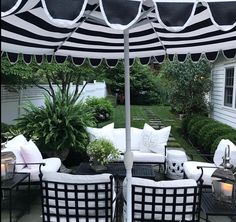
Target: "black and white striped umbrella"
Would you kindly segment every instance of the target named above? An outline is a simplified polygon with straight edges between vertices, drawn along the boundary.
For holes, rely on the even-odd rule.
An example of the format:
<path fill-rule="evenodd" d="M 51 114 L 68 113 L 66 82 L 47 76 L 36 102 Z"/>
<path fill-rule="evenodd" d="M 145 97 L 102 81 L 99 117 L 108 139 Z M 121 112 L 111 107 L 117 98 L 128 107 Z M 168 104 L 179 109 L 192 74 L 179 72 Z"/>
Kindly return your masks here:
<path fill-rule="evenodd" d="M 2 52 L 7 52 L 9 57 L 12 62 L 16 61 L 19 53 L 24 54 L 24 59 L 28 64 L 31 60 L 31 55 L 35 55 L 36 61 L 40 63 L 45 56 L 50 60 L 52 55 L 55 56 L 57 62 L 63 62 L 68 56 L 72 57 L 75 64 L 82 64 L 85 58 L 89 58 L 92 65 L 99 65 L 102 59 L 106 59 L 107 64 L 111 66 L 116 65 L 118 59 L 124 59 L 124 38 L 123 33 L 124 29 L 129 29 L 129 57 L 132 59 L 136 57 L 140 58 L 143 64 L 147 64 L 150 60 L 160 62 L 167 56 L 171 59 L 176 55 L 180 61 L 184 61 L 190 55 L 193 61 L 197 61 L 203 55 L 212 62 L 217 58 L 218 53 L 222 51 L 226 58 L 235 58 L 236 50 L 236 0 L 230 0 L 181 0 L 148 0 L 144 1 L 138 0 L 49 0 L 1 0 L 2 10 L 2 27 L 1 31 Z"/>
<path fill-rule="evenodd" d="M 131 176 L 132 160 L 130 126 L 130 110 L 129 71 L 130 59 L 139 58 L 144 65 L 152 61 L 162 62 L 167 55 L 170 60 L 175 56 L 182 62 L 190 55 L 193 61 L 197 61 L 203 56 L 213 62 L 221 51 L 226 58 L 234 58 L 236 54 L 236 0 L 40 0 L 1 0 L 2 11 L 1 16 L 1 40 L 2 52 L 6 52 L 11 62 L 16 62 L 19 54 L 23 54 L 24 61 L 29 64 L 33 56 L 39 64 L 45 58 L 51 60 L 54 56 L 57 62 L 63 62 L 68 56 L 72 57 L 74 64 L 81 65 L 85 59 L 89 59 L 92 66 L 97 66 L 104 58 L 109 66 L 115 66 L 119 59 L 124 59 L 125 75 L 125 100 L 126 122 L 126 152 L 125 159 L 127 182 L 127 221 L 131 222 Z"/>

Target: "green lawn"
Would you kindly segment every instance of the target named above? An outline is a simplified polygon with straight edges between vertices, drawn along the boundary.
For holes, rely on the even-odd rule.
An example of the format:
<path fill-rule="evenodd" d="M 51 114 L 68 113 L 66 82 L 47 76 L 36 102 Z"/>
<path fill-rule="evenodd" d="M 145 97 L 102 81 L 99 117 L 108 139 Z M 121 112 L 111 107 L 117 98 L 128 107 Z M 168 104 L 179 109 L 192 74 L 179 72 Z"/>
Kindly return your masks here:
<path fill-rule="evenodd" d="M 146 106 L 132 105 L 131 108 L 131 125 L 132 127 L 143 128 L 145 122 L 149 123 L 149 119 L 146 112 L 146 109 L 151 109 L 153 113 L 155 113 L 161 120 L 163 124 L 167 126 L 171 125 L 172 129 L 171 131 L 173 135 L 177 141 L 185 150 L 188 155 L 193 155 L 195 161 L 205 161 L 205 159 L 201 157 L 199 153 L 184 139 L 182 134 L 181 133 L 181 121 L 177 116 L 172 113 L 171 114 L 170 107 L 168 106 L 157 106 L 159 105 L 151 106 Z M 121 105 L 119 105 L 115 107 L 115 108 L 113 116 L 113 119 L 108 122 L 113 122 L 114 122 L 115 126 L 115 128 L 118 128 L 125 127 L 125 106 Z M 109 123 L 105 122 L 99 125 L 100 127 Z"/>

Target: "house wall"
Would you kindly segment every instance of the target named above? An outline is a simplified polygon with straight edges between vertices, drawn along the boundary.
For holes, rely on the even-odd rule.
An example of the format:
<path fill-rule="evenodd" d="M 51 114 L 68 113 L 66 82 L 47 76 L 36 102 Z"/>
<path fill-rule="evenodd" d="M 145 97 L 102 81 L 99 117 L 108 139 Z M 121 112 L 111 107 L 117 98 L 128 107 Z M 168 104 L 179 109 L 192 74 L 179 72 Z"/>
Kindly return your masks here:
<path fill-rule="evenodd" d="M 4 85 L 1 85 L 1 122 L 8 124 L 14 124 L 14 119 L 15 119 L 19 117 L 24 113 L 24 109 L 23 108 L 26 102 L 30 100 L 32 103 L 38 106 L 43 106 L 44 104 L 44 95 L 46 92 L 42 89 L 39 88 L 35 86 L 33 87 L 29 87 L 23 90 L 22 90 L 18 93 L 13 92 L 9 92 L 5 87 Z M 107 93 L 106 86 L 105 82 L 98 82 L 94 81 L 93 83 L 88 83 L 84 89 L 81 95 L 79 100 L 83 100 L 90 96 L 91 97 L 96 96 L 94 97 L 102 98 L 107 96 Z M 76 88 L 73 86 L 71 86 L 69 91 L 72 91 Z M 82 89 L 83 85 L 79 85 L 79 91 Z M 42 85 L 43 87 L 48 88 L 50 88 L 46 85 Z M 56 86 L 53 87 L 56 89 Z"/>
<path fill-rule="evenodd" d="M 224 106 L 224 99 L 225 77 L 225 68 L 228 66 L 233 66 L 235 67 L 234 76 L 235 81 L 234 82 L 234 94 L 236 94 L 236 59 L 231 60 L 227 60 L 221 55 L 213 65 L 212 70 L 212 74 L 211 72 L 213 83 L 213 88 L 210 97 L 211 104 L 213 109 L 211 115 L 212 118 L 218 121 L 228 125 L 234 128 L 236 128 L 236 108 L 234 107 L 230 107 Z"/>

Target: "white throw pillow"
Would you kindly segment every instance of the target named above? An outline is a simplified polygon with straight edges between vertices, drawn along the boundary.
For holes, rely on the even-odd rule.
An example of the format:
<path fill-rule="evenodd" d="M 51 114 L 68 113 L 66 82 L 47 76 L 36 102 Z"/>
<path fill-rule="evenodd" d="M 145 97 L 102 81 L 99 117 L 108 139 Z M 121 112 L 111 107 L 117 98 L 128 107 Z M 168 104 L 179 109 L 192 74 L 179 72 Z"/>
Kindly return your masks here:
<path fill-rule="evenodd" d="M 90 142 L 92 142 L 101 136 L 102 133 L 101 128 L 97 128 L 87 127 L 86 128 L 87 133 L 88 131 L 89 137 Z"/>
<path fill-rule="evenodd" d="M 142 132 L 143 130 L 138 128 L 132 127 L 131 128 L 131 150 L 139 150 L 139 146 L 141 142 L 142 138 Z"/>
<path fill-rule="evenodd" d="M 168 140 L 171 128 L 171 126 L 165 127 L 159 130 L 156 130 L 146 123 L 145 124 L 143 129 L 142 138 L 142 139 L 140 147 L 140 151 L 145 152 L 149 151 L 157 153 L 163 153 L 163 151 Z"/>
<path fill-rule="evenodd" d="M 16 172 L 17 172 L 21 170 L 25 167 L 25 162 L 22 155 L 21 154 L 21 146 L 27 144 L 27 139 L 21 134 L 20 134 L 7 142 L 5 146 L 6 146 L 6 150 L 5 148 L 4 151 L 12 151 L 14 154 L 16 158 L 16 163 L 21 163 L 21 165 L 16 165 L 16 169 L 15 167 Z"/>
<path fill-rule="evenodd" d="M 28 143 L 22 146 L 21 147 L 21 153 L 24 159 L 26 164 L 29 163 L 41 163 L 43 162 L 43 158 L 41 153 L 35 143 L 31 140 Z M 31 169 L 40 167 L 37 165 L 26 165 Z"/>
<path fill-rule="evenodd" d="M 96 139 L 100 139 L 102 138 L 107 139 L 111 141 L 113 141 L 113 135 L 114 123 L 110 123 L 112 124 L 109 124 L 101 128 L 86 127 L 86 129 L 89 135 L 90 141 L 91 142 L 95 140 Z"/>
<path fill-rule="evenodd" d="M 113 137 L 114 123 L 110 123 L 112 124 L 109 124 L 103 127 L 102 130 L 101 138 L 107 139 L 108 140 L 112 142 L 113 142 Z"/>
<path fill-rule="evenodd" d="M 226 139 L 222 139 L 219 143 L 216 150 L 214 154 L 214 156 L 213 160 L 217 167 L 218 166 L 223 162 L 222 156 L 223 158 L 225 154 L 225 149 L 229 144 L 230 150 L 230 159 L 231 157 L 230 161 L 235 167 L 236 165 L 236 147 L 230 140 Z"/>

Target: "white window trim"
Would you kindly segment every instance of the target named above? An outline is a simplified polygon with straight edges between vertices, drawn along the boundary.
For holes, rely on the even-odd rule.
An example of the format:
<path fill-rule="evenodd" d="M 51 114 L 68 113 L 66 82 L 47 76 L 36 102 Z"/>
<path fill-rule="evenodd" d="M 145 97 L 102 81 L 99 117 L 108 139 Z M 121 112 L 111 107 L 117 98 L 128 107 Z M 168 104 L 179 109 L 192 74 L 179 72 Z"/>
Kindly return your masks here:
<path fill-rule="evenodd" d="M 222 100 L 223 105 L 222 103 L 223 108 L 228 110 L 235 111 L 236 109 L 236 64 L 228 64 L 224 66 L 224 76 L 223 91 L 223 102 Z M 226 106 L 224 105 L 225 99 L 225 89 L 226 73 L 226 69 L 228 68 L 234 68 L 234 79 L 233 92 L 233 96 L 232 107 Z"/>

